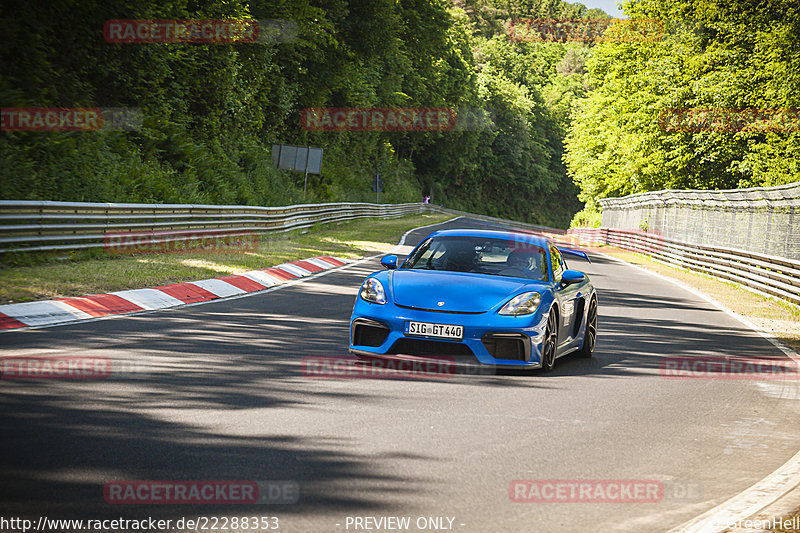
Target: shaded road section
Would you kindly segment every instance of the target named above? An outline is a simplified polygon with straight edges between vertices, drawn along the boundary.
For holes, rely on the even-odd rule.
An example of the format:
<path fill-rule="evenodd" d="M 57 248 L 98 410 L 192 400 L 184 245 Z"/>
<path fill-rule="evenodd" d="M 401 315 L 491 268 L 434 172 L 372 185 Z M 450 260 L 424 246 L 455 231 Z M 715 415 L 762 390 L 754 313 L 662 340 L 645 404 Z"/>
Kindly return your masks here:
<path fill-rule="evenodd" d="M 717 356 L 784 357 L 771 344 L 696 296 L 648 274 L 597 255 L 592 264 L 571 260 L 569 266 L 587 271 L 598 290 L 600 307 L 598 344 L 595 359 L 562 358 L 552 374 L 456 375 L 393 379 L 316 379 L 303 373 L 304 356 L 346 356 L 349 316 L 361 279 L 381 267 L 375 259 L 271 292 L 181 309 L 0 335 L 1 356 L 105 357 L 127 371 L 102 380 L 1 380 L 0 499 L 5 516 L 65 518 L 220 516 L 278 516 L 282 531 L 345 531 L 346 516 L 453 517 L 453 531 L 664 531 L 713 507 L 771 473 L 800 449 L 800 399 L 796 381 L 664 379 L 659 368 L 664 358 Z M 294 480 L 300 487 L 300 501 L 291 505 L 109 505 L 103 498 L 104 483 L 115 480 Z M 672 487 L 691 487 L 693 492 L 650 503 L 517 503 L 509 498 L 509 483 L 518 480 L 658 480 Z M 441 227 L 492 227 L 488 223 L 458 219 Z M 416 244 L 430 229 L 411 233 L 409 244 Z"/>

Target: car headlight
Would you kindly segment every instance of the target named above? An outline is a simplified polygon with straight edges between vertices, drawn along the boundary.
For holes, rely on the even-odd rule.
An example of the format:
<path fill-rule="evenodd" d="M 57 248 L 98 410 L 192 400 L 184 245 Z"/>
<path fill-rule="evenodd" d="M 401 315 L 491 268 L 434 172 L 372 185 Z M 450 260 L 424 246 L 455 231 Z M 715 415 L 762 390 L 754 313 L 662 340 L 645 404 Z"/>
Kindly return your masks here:
<path fill-rule="evenodd" d="M 368 278 L 362 286 L 360 293 L 361 298 L 366 301 L 379 304 L 386 304 L 386 297 L 384 289 L 381 283 L 376 278 Z"/>
<path fill-rule="evenodd" d="M 525 292 L 513 298 L 503 306 L 503 307 L 498 313 L 502 315 L 525 315 L 534 313 L 538 308 L 541 301 L 541 295 L 537 292 Z"/>

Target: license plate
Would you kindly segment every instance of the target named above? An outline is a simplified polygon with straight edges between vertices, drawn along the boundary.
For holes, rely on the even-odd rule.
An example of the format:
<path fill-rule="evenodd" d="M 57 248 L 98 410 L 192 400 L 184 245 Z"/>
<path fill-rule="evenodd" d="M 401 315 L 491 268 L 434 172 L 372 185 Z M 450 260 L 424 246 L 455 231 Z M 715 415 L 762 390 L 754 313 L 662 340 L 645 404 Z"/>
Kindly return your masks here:
<path fill-rule="evenodd" d="M 463 337 L 463 326 L 409 321 L 405 323 L 405 335 L 416 335 L 461 340 Z"/>

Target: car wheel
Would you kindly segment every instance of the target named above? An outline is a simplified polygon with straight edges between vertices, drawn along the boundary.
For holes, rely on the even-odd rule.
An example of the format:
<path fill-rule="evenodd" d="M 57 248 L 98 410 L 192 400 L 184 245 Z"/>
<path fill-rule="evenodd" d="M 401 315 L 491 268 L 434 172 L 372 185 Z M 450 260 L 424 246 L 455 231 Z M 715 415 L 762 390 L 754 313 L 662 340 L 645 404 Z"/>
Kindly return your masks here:
<path fill-rule="evenodd" d="M 557 317 L 555 312 L 552 309 L 550 312 L 542 346 L 542 372 L 548 372 L 552 371 L 555 365 L 557 344 L 558 340 L 558 330 Z"/>
<path fill-rule="evenodd" d="M 588 311 L 583 344 L 581 349 L 578 353 L 580 357 L 587 358 L 591 358 L 596 344 L 597 328 L 597 311 L 598 307 L 596 298 L 592 298 Z"/>

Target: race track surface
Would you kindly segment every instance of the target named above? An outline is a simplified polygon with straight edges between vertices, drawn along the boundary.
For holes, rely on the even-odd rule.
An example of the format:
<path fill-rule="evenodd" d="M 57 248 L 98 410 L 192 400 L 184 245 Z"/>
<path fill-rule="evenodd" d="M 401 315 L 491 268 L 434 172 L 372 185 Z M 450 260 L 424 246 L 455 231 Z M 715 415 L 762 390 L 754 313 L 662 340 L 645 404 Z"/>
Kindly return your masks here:
<path fill-rule="evenodd" d="M 773 345 L 697 296 L 627 265 L 594 254 L 592 264 L 573 259 L 569 266 L 586 271 L 598 289 L 600 308 L 598 345 L 594 359 L 560 358 L 554 373 L 420 376 L 400 379 L 321 379 L 304 372 L 304 357 L 347 356 L 348 318 L 361 280 L 380 266 L 376 259 L 266 293 L 166 311 L 49 328 L 0 334 L 0 356 L 100 357 L 128 370 L 100 380 L 0 380 L 2 398 L 0 466 L 3 516 L 93 519 L 125 517 L 173 519 L 202 516 L 277 516 L 283 532 L 355 531 L 346 517 L 411 516 L 411 531 L 417 531 L 417 517 L 450 517 L 453 532 L 665 531 L 730 498 L 777 469 L 800 449 L 800 398 L 796 381 L 745 379 L 666 379 L 659 368 L 665 357 L 739 356 L 785 358 Z M 104 501 L 104 484 L 116 480 L 289 480 L 300 486 L 299 500 L 295 504 L 113 505 Z M 659 480 L 670 492 L 658 501 L 643 503 L 520 503 L 509 499 L 509 484 L 517 480 Z M 459 219 L 440 227 L 492 227 L 488 223 Z M 430 229 L 413 232 L 407 244 L 416 244 Z"/>

